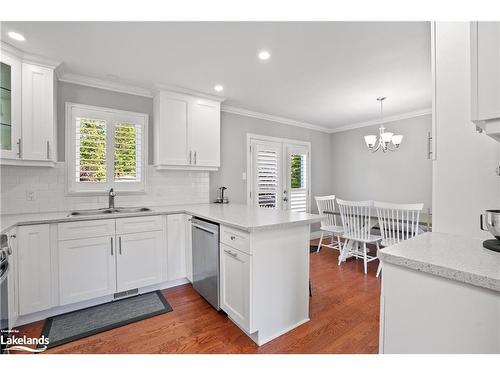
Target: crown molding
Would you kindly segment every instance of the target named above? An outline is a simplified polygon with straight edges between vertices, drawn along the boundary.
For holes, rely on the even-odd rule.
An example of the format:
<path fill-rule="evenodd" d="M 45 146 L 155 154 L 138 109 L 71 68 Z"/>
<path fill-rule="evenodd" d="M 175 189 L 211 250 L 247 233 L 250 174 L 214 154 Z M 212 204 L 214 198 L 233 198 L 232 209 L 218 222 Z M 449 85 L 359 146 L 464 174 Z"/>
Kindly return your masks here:
<path fill-rule="evenodd" d="M 109 81 L 91 77 L 72 73 L 62 72 L 58 78 L 62 82 L 70 83 L 80 85 L 91 87 L 133 95 L 146 97 L 151 98 L 154 96 L 151 90 L 141 87 Z"/>
<path fill-rule="evenodd" d="M 283 117 L 272 115 L 231 106 L 223 105 L 221 107 L 221 111 L 234 114 L 265 120 L 298 127 L 329 133 L 331 133 L 332 129 L 325 127 L 295 120 Z"/>
<path fill-rule="evenodd" d="M 222 102 L 227 98 L 219 96 L 205 93 L 194 90 L 173 85 L 161 84 L 155 84 L 153 91 L 155 93 L 159 91 L 168 91 L 173 92 L 179 94 L 195 96 L 201 98 L 215 101 Z"/>
<path fill-rule="evenodd" d="M 413 118 L 421 116 L 428 115 L 432 114 L 432 108 L 425 108 L 425 109 L 403 113 L 401 114 L 383 118 L 383 122 L 384 124 L 397 121 Z M 346 131 L 380 124 L 380 119 L 374 119 L 366 121 L 355 123 L 343 126 L 336 128 L 330 129 L 330 133 L 334 133 Z"/>
<path fill-rule="evenodd" d="M 1 41 L 1 50 L 15 56 L 23 61 L 31 64 L 38 65 L 55 69 L 56 68 L 61 65 L 61 62 L 49 59 L 41 56 L 28 53 L 25 52 L 16 47 L 15 47 L 8 43 Z"/>

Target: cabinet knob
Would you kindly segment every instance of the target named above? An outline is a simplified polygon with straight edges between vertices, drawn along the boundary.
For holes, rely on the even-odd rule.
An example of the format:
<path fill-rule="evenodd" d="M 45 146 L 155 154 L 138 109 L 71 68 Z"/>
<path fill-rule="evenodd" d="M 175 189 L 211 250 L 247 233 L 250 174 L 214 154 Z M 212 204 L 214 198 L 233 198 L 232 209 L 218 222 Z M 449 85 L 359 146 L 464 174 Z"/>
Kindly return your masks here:
<path fill-rule="evenodd" d="M 231 240 L 235 240 L 237 238 L 234 236 L 230 236 L 230 237 Z"/>

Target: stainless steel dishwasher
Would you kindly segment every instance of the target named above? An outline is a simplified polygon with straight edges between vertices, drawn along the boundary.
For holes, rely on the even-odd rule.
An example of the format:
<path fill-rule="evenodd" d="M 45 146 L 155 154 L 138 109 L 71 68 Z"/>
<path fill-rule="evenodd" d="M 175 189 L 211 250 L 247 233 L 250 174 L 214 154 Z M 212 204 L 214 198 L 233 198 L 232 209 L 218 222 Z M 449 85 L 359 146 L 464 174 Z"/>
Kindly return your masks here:
<path fill-rule="evenodd" d="M 219 225 L 215 223 L 195 217 L 191 219 L 192 233 L 192 251 L 193 273 L 193 288 L 210 303 L 215 309 L 220 310 L 219 299 Z"/>

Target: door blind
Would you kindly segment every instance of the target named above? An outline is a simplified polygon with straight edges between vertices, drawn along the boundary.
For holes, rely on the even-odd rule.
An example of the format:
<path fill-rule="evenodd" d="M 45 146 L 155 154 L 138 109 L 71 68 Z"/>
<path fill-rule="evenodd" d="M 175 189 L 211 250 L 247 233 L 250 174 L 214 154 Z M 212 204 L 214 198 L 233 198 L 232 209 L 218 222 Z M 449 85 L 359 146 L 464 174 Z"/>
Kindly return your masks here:
<path fill-rule="evenodd" d="M 257 147 L 256 154 L 256 197 L 258 206 L 272 208 L 276 208 L 278 204 L 279 188 L 278 151 L 261 147 Z"/>
<path fill-rule="evenodd" d="M 76 118 L 76 145 L 75 149 L 76 153 L 75 162 L 76 160 L 75 178 L 77 182 L 106 182 L 107 177 L 106 164 L 106 121 L 104 120 L 85 118 Z"/>
<path fill-rule="evenodd" d="M 307 202 L 308 198 L 307 175 L 306 173 L 307 159 L 306 155 L 302 154 L 292 154 L 290 157 L 290 170 L 291 174 L 290 195 L 290 210 L 298 212 L 306 212 L 308 207 Z"/>

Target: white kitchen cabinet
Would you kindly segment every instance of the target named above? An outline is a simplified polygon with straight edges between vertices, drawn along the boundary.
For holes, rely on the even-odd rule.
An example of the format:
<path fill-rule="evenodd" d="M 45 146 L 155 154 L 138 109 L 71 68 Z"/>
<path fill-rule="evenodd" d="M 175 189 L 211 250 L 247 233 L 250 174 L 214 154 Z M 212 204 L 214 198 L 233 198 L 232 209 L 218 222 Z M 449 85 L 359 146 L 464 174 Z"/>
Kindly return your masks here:
<path fill-rule="evenodd" d="M 189 97 L 173 95 L 166 92 L 161 92 L 154 98 L 154 106 L 155 114 L 154 118 L 155 164 L 159 166 L 185 166 L 189 165 L 188 152 L 188 109 Z"/>
<path fill-rule="evenodd" d="M 9 268 L 10 268 L 8 276 L 8 304 L 9 330 L 16 326 L 16 323 L 19 316 L 19 294 L 18 281 L 17 240 L 17 233 L 15 228 L 7 233 L 8 238 L 9 246 L 11 250 L 11 254 L 9 258 Z"/>
<path fill-rule="evenodd" d="M 18 260 L 19 298 L 19 314 L 23 315 L 44 310 L 50 308 L 52 303 L 51 260 L 49 224 L 38 225 L 22 226 L 18 228 Z"/>
<path fill-rule="evenodd" d="M 485 133 L 500 141 L 500 22 L 471 22 L 470 32 L 471 60 L 471 118 L 474 123 L 485 131 Z"/>
<path fill-rule="evenodd" d="M 56 144 L 55 142 L 54 79 L 54 69 L 33 64 L 22 63 L 22 147 L 21 154 L 23 159 L 27 160 L 54 161 Z"/>
<path fill-rule="evenodd" d="M 192 215 L 184 215 L 185 231 L 185 244 L 186 266 L 186 278 L 192 283 L 193 279 L 193 275 L 192 252 L 192 228 L 191 223 Z"/>
<path fill-rule="evenodd" d="M 149 232 L 126 234 L 116 236 L 117 244 L 116 266 L 117 270 L 116 278 L 117 282 L 117 293 L 136 288 L 140 288 L 162 282 L 162 262 L 163 258 L 162 254 L 162 250 L 164 246 L 164 238 L 162 230 Z"/>
<path fill-rule="evenodd" d="M 186 235 L 185 214 L 175 214 L 167 216 L 167 280 L 177 280 L 186 277 Z"/>
<path fill-rule="evenodd" d="M 54 167 L 56 159 L 56 101 L 54 72 L 58 64 L 31 55 L 27 56 L 21 51 L 2 42 L 1 47 L 2 76 L 1 83 L 1 164 L 6 165 Z"/>
<path fill-rule="evenodd" d="M 215 98 L 209 99 L 161 90 L 156 93 L 154 101 L 155 164 L 158 169 L 217 170 L 220 165 L 220 99 Z"/>
<path fill-rule="evenodd" d="M 1 81 L 0 116 L 1 135 L 0 140 L 1 158 L 12 159 L 18 159 L 20 150 L 21 128 L 22 115 L 21 108 L 22 97 L 21 93 L 22 81 L 22 65 L 20 60 L 14 56 L 2 50 L 2 54 L 0 55 L 1 69 L 0 77 Z"/>
<path fill-rule="evenodd" d="M 220 285 L 221 307 L 228 315 L 231 319 L 247 332 L 251 332 L 250 300 L 251 296 L 251 284 L 250 280 L 251 256 L 233 248 L 221 243 L 220 246 Z"/>
<path fill-rule="evenodd" d="M 103 236 L 105 237 L 87 238 L 59 241 L 59 291 L 60 305 L 78 302 L 113 294 L 116 289 L 116 272 L 115 257 L 116 247 L 114 243 L 114 236 Z"/>
<path fill-rule="evenodd" d="M 190 150 L 192 153 L 192 161 L 195 166 L 200 167 L 211 167 L 218 168 L 220 165 L 220 102 L 197 99 L 192 102 L 190 114 L 191 114 L 190 131 Z"/>

